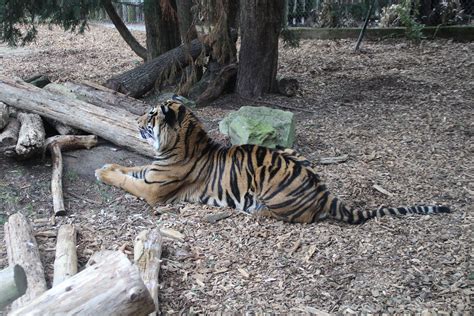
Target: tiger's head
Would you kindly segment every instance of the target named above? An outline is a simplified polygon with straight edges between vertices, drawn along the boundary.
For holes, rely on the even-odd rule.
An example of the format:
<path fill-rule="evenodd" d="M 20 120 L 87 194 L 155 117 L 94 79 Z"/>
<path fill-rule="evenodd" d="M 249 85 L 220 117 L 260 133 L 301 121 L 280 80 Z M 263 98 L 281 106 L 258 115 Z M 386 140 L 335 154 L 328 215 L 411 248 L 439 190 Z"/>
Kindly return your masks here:
<path fill-rule="evenodd" d="M 157 152 L 161 152 L 175 148 L 182 148 L 187 137 L 190 144 L 189 137 L 196 141 L 203 140 L 207 135 L 202 124 L 188 108 L 184 105 L 181 97 L 175 95 L 173 98 L 162 103 L 151 109 L 148 113 L 143 115 L 138 118 L 138 126 L 141 138 L 147 141 Z"/>

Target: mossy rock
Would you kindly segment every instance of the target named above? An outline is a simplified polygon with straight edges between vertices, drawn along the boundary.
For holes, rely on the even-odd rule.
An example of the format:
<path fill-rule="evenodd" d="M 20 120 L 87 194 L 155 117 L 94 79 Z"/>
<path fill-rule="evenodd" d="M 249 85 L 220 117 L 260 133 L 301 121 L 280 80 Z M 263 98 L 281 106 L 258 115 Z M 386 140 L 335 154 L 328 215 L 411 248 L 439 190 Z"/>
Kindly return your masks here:
<path fill-rule="evenodd" d="M 275 148 L 277 145 L 289 148 L 293 145 L 295 134 L 295 125 L 293 113 L 276 109 L 272 109 L 267 107 L 242 106 L 238 111 L 231 113 L 219 123 L 219 128 L 222 133 L 230 137 L 232 145 L 251 144 L 255 144 L 271 148 Z"/>

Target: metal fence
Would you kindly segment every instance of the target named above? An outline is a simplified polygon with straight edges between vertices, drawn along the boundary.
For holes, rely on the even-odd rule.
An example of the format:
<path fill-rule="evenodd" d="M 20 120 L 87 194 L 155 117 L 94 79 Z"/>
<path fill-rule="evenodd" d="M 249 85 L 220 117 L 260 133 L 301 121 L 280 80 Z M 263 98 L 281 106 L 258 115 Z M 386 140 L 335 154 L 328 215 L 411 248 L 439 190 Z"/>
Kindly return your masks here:
<path fill-rule="evenodd" d="M 404 10 L 414 15 L 419 22 L 428 25 L 449 25 L 470 24 L 474 24 L 474 0 L 433 0 L 429 1 L 413 0 L 374 0 L 374 8 L 370 17 L 370 25 L 383 27 L 402 26 L 400 20 L 400 10 Z M 293 27 L 303 26 L 306 27 L 360 27 L 363 23 L 369 7 L 373 0 L 286 0 L 288 4 L 286 13 L 288 26 Z M 414 14 L 415 9 L 419 14 Z"/>

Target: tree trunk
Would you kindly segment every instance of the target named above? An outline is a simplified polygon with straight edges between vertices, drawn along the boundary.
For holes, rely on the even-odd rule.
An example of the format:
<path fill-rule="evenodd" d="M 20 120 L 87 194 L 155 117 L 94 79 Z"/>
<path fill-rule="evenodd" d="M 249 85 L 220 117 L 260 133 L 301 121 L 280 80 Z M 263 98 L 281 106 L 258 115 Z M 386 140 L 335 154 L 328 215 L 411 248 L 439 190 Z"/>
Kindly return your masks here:
<path fill-rule="evenodd" d="M 180 36 L 178 20 L 176 12 L 176 5 L 175 0 L 168 0 L 168 2 L 171 7 L 169 12 L 163 12 L 161 7 L 160 0 L 144 0 L 144 11 L 147 42 L 147 60 L 149 61 L 170 50 L 180 45 Z"/>
<path fill-rule="evenodd" d="M 223 67 L 217 75 L 208 85 L 204 92 L 202 92 L 196 100 L 196 104 L 199 106 L 204 106 L 208 104 L 219 97 L 223 92 L 227 86 L 231 83 L 235 84 L 235 80 L 237 72 L 237 64 L 230 64 Z"/>
<path fill-rule="evenodd" d="M 106 260 L 92 265 L 44 293 L 21 309 L 15 311 L 9 315 L 128 315 L 145 315 L 154 311 L 153 301 L 139 274 L 138 268 L 127 259 L 126 255 L 118 251 L 109 251 Z"/>
<path fill-rule="evenodd" d="M 36 240 L 33 234 L 33 231 L 26 217 L 22 213 L 17 213 L 10 216 L 5 226 L 5 241 L 7 250 L 8 260 L 10 266 L 17 264 L 23 267 L 27 278 L 27 289 L 25 294 L 13 302 L 12 309 L 14 310 L 23 306 L 30 301 L 42 294 L 47 289 L 45 280 L 43 267 L 41 261 Z"/>
<path fill-rule="evenodd" d="M 121 109 L 108 110 L 79 100 L 72 99 L 37 88 L 20 80 L 16 81 L 2 76 L 0 76 L 0 101 L 4 102 L 10 106 L 35 113 L 61 122 L 99 136 L 117 145 L 153 158 L 155 154 L 154 149 L 145 141 L 139 138 L 138 130 L 136 121 L 137 117 L 131 113 Z"/>
<path fill-rule="evenodd" d="M 111 20 L 122 37 L 132 50 L 140 57 L 144 60 L 148 59 L 147 58 L 147 50 L 138 42 L 125 25 L 113 6 L 111 0 L 102 0 L 102 4 L 108 15 Z"/>
<path fill-rule="evenodd" d="M 197 39 L 186 45 L 184 44 L 159 56 L 151 61 L 110 79 L 106 82 L 105 86 L 116 91 L 123 93 L 132 97 L 139 97 L 151 90 L 154 86 L 156 81 L 167 78 L 169 74 L 177 69 L 183 68 L 189 64 L 189 55 L 192 59 L 196 59 L 201 53 L 203 49 L 208 49 Z"/>
<path fill-rule="evenodd" d="M 56 286 L 65 280 L 71 277 L 77 273 L 77 265 L 76 238 L 77 232 L 74 225 L 68 224 L 64 224 L 66 225 L 61 225 L 58 231 L 55 256 L 54 267 L 53 287 Z"/>
<path fill-rule="evenodd" d="M 276 86 L 276 78 L 278 59 L 278 39 L 283 21 L 284 5 L 285 1 L 259 0 L 242 0 L 240 12 L 241 44 L 239 59 L 237 86 L 236 92 L 241 96 L 250 98 L 262 96 L 264 94 L 275 90 Z"/>
<path fill-rule="evenodd" d="M 193 23 L 193 18 L 191 8 L 193 4 L 193 0 L 177 0 L 177 11 L 179 26 L 180 35 L 182 43 L 187 43 L 196 38 L 197 38 L 197 33 L 195 25 Z"/>
<path fill-rule="evenodd" d="M 27 281 L 25 271 L 20 265 L 16 264 L 8 267 L 0 271 L 0 310 L 18 298 L 25 294 L 27 287 Z"/>

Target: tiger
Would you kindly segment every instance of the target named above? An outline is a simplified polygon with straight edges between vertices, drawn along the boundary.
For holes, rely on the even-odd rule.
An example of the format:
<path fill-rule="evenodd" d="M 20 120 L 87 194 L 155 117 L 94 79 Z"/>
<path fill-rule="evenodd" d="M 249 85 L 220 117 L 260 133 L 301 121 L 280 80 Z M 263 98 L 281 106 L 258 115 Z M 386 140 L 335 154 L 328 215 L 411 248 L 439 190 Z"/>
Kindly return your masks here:
<path fill-rule="evenodd" d="M 360 224 L 370 219 L 387 215 L 428 214 L 451 212 L 448 206 L 424 205 L 401 207 L 383 207 L 373 210 L 350 209 L 338 198 L 330 192 L 317 173 L 311 162 L 294 150 L 279 147 L 274 149 L 251 144 L 228 146 L 222 145 L 211 139 L 200 120 L 184 105 L 181 97 L 176 96 L 152 108 L 150 112 L 138 117 L 138 129 L 140 137 L 153 146 L 156 156 L 152 163 L 144 166 L 126 167 L 116 164 L 107 164 L 95 171 L 97 179 L 106 184 L 118 187 L 144 200 L 153 207 L 157 205 L 181 202 L 200 203 L 213 206 L 234 208 L 249 214 L 260 215 L 292 223 L 312 223 L 330 219 L 351 224 Z"/>

